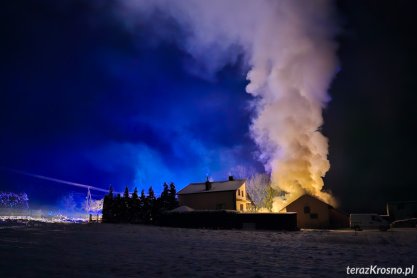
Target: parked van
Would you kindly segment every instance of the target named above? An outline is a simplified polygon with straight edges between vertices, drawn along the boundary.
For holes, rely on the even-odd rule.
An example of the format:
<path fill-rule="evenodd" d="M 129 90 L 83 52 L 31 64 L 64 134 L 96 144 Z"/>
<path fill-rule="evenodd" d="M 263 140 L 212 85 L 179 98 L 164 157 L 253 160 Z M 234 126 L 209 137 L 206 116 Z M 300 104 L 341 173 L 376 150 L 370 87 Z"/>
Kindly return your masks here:
<path fill-rule="evenodd" d="M 379 215 L 377 214 L 350 214 L 350 226 L 351 228 L 356 230 L 369 229 L 378 229 L 382 231 L 385 231 L 389 229 L 390 225 L 390 223 Z"/>

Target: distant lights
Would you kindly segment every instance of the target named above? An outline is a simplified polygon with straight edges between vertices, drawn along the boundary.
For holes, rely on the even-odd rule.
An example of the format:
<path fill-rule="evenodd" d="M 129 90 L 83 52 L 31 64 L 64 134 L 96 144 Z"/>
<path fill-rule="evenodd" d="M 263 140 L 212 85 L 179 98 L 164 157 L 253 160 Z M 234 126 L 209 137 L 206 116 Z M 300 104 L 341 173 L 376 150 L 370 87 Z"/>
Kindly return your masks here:
<path fill-rule="evenodd" d="M 28 203 L 29 199 L 26 193 L 1 192 L 0 193 L 0 208 L 4 208 L 23 209 L 28 209 L 29 207 Z"/>

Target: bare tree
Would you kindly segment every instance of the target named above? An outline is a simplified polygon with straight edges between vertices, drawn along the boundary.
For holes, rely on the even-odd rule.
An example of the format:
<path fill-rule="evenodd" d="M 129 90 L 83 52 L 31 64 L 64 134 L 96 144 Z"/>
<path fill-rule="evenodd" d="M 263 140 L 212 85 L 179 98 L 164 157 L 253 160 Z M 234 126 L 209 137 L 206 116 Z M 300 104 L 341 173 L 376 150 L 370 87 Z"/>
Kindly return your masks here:
<path fill-rule="evenodd" d="M 246 183 L 247 191 L 257 208 L 267 207 L 266 206 L 267 204 L 266 200 L 270 198 L 272 201 L 272 189 L 270 185 L 270 179 L 269 175 L 264 173 L 261 174 L 257 173 L 259 174 L 255 174 L 248 178 Z M 272 202 L 271 204 L 271 209 L 272 207 Z"/>

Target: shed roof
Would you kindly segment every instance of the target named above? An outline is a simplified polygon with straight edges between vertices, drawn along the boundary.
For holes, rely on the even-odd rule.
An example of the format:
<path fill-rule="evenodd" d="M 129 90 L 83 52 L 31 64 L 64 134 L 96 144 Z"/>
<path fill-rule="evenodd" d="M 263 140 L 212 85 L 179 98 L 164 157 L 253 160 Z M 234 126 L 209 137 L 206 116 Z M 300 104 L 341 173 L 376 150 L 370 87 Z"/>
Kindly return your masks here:
<path fill-rule="evenodd" d="M 306 193 L 302 195 L 290 203 L 285 207 L 287 207 L 295 203 L 307 198 L 308 199 L 312 199 L 319 202 L 320 203 L 327 206 L 332 209 L 334 209 L 335 208 L 331 205 L 325 202 L 317 197 Z"/>
<path fill-rule="evenodd" d="M 185 212 L 194 211 L 194 209 L 190 207 L 184 205 L 179 207 L 178 207 L 169 211 L 170 212 Z"/>
<path fill-rule="evenodd" d="M 297 202 L 306 198 L 309 198 L 314 199 L 319 202 L 325 205 L 331 210 L 336 211 L 343 214 L 347 214 L 346 213 L 338 209 L 337 209 L 331 205 L 316 197 L 309 194 L 304 194 L 296 199 L 285 207 L 286 208 L 291 205 Z"/>
<path fill-rule="evenodd" d="M 229 181 L 211 182 L 211 188 L 210 190 L 206 190 L 205 182 L 201 183 L 192 183 L 188 185 L 178 192 L 179 195 L 185 194 L 202 193 L 216 192 L 227 191 L 235 191 L 239 188 L 244 184 L 246 180 L 242 179 L 237 179 L 235 180 Z"/>

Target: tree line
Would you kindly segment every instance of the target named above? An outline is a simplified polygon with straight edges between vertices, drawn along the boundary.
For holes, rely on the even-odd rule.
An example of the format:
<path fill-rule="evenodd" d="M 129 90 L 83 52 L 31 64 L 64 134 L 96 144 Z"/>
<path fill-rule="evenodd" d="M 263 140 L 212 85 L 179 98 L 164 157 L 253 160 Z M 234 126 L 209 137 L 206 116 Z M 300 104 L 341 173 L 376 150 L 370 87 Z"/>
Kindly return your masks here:
<path fill-rule="evenodd" d="M 157 198 L 151 185 L 146 196 L 143 189 L 139 197 L 137 187 L 130 196 L 127 186 L 122 197 L 120 193 L 114 196 L 112 187 L 110 185 L 109 193 L 104 197 L 102 213 L 102 221 L 106 223 L 145 223 L 150 224 L 156 222 L 160 214 L 178 207 L 178 201 L 176 197 L 176 190 L 174 182 L 169 185 L 164 182 L 162 194 Z"/>

